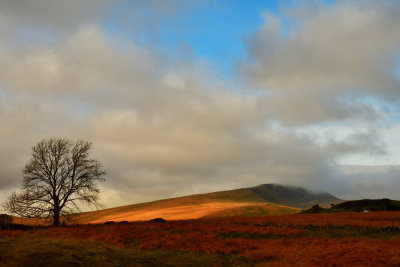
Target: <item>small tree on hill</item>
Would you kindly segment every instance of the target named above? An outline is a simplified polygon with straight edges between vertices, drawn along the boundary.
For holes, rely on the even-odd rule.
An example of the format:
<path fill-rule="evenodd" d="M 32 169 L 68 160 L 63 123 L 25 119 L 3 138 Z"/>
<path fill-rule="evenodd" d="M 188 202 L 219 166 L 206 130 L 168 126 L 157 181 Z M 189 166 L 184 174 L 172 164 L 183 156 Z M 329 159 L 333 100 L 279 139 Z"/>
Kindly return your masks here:
<path fill-rule="evenodd" d="M 92 147 L 92 143 L 80 140 L 75 142 L 67 139 L 57 139 L 53 138 L 42 140 L 32 148 L 32 157 L 23 170 L 22 191 L 12 193 L 9 199 L 4 205 L 5 209 L 13 213 L 23 217 L 34 218 L 46 218 L 53 217 L 53 225 L 59 225 L 60 221 L 60 216 L 70 213 L 74 208 L 78 209 L 78 202 L 81 202 L 98 206 L 98 198 L 99 190 L 96 185 L 97 182 L 103 182 L 106 172 L 97 160 L 89 158 L 89 153 Z"/>

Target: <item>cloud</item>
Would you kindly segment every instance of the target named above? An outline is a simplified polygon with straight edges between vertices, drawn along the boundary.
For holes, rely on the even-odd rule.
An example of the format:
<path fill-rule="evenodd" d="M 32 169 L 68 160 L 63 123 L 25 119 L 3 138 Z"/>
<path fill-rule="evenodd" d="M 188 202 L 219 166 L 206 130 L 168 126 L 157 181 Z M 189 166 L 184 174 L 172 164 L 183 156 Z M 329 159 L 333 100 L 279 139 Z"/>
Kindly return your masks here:
<path fill-rule="evenodd" d="M 400 172 L 400 166 L 398 165 L 393 166 L 387 165 L 382 165 L 380 166 L 343 166 L 336 169 L 335 179 L 328 179 L 326 182 L 326 187 L 329 187 L 333 191 L 341 192 L 339 196 L 343 199 L 349 199 L 347 200 L 368 198 L 372 199 L 387 198 L 398 199 L 397 194 L 400 184 L 400 180 L 398 179 Z"/>
<path fill-rule="evenodd" d="M 354 117 L 373 117 L 374 110 L 362 101 L 362 97 L 371 96 L 394 102 L 399 99 L 399 81 L 395 74 L 400 42 L 400 37 L 397 33 L 400 26 L 399 12 L 400 6 L 397 2 L 373 1 L 338 1 L 330 5 L 306 1 L 301 4 L 284 8 L 283 15 L 264 14 L 265 23 L 246 42 L 249 53 L 238 65 L 239 72 L 249 85 L 262 88 L 271 94 L 269 104 L 276 117 L 290 123 L 300 124 L 343 119 Z M 299 112 L 292 112 L 295 108 Z"/>
<path fill-rule="evenodd" d="M 194 0 L 190 1 L 180 0 L 140 0 L 136 1 L 120 0 L 114 9 L 114 12 L 109 15 L 109 21 L 112 26 L 114 34 L 123 34 L 129 36 L 142 45 L 153 48 L 157 47 L 164 51 L 167 49 L 159 44 L 163 38 L 169 39 L 169 36 L 161 36 L 166 33 L 162 31 L 167 30 L 167 34 L 177 35 L 181 36 L 189 31 L 194 30 L 190 24 L 190 20 L 186 20 L 183 24 L 182 19 L 190 16 L 192 11 L 196 8 L 209 5 L 214 3 L 214 1 L 206 0 Z M 170 45 L 166 45 L 170 49 Z"/>
<path fill-rule="evenodd" d="M 0 192 L 8 192 L 21 182 L 21 170 L 29 158 L 31 146 L 45 137 L 80 138 L 94 142 L 93 156 L 100 160 L 109 172 L 108 180 L 103 187 L 103 201 L 108 207 L 175 196 L 249 186 L 272 182 L 304 186 L 311 189 L 327 190 L 345 197 L 350 194 L 346 186 L 362 189 L 363 195 L 368 195 L 379 186 L 371 175 L 369 186 L 364 185 L 360 175 L 354 175 L 343 170 L 338 161 L 341 157 L 357 154 L 383 154 L 385 149 L 373 124 L 369 124 L 369 119 L 380 117 L 380 112 L 374 105 L 342 95 L 346 92 L 397 97 L 391 86 L 393 82 L 387 74 L 386 56 L 391 55 L 397 37 L 377 33 L 383 40 L 373 41 L 374 27 L 364 38 L 371 48 L 357 55 L 350 54 L 357 46 L 351 35 L 373 24 L 378 29 L 385 23 L 397 23 L 397 18 L 391 16 L 391 10 L 379 5 L 372 10 L 368 8 L 358 10 L 358 6 L 341 3 L 330 8 L 319 7 L 306 16 L 302 14 L 292 14 L 298 25 L 288 37 L 279 37 L 280 20 L 267 15 L 267 22 L 249 41 L 249 62 L 240 61 L 240 69 L 249 84 L 263 87 L 269 93 L 238 92 L 231 87 L 232 81 L 226 83 L 216 76 L 210 66 L 203 60 L 192 56 L 179 60 L 176 54 L 165 53 L 141 46 L 130 38 L 112 38 L 94 19 L 98 15 L 76 14 L 76 23 L 68 24 L 69 16 L 57 19 L 52 16 L 40 18 L 39 9 L 28 15 L 26 20 L 35 21 L 38 28 L 56 21 L 54 25 L 65 31 L 57 42 L 10 46 L 8 41 L 0 38 L 0 103 Z M 20 7 L 12 1 L 1 3 L 10 10 L 10 16 L 0 16 L 4 20 L 14 24 L 15 14 L 24 14 L 29 6 Z M 328 42 L 330 33 L 332 38 L 351 38 L 340 49 Z M 378 69 L 373 53 L 384 61 L 382 73 L 371 74 L 367 68 Z M 312 32 L 319 32 L 322 25 L 331 26 L 331 30 L 319 39 Z M 340 22 L 349 26 L 334 27 L 332 18 L 340 15 L 344 18 Z M 397 171 L 387 170 L 387 182 L 393 181 Z M 316 122 L 330 122 L 335 118 L 337 125 L 330 128 Z M 359 130 L 353 125 L 361 121 L 368 126 Z M 311 123 L 329 133 L 325 135 L 306 123 Z M 322 70 L 323 65 L 330 66 L 332 77 Z M 68 13 L 73 12 L 78 4 L 72 1 Z M 350 19 L 349 12 L 357 12 L 359 19 Z M 333 135 L 344 128 L 350 129 L 340 136 Z M 364 22 L 368 12 L 376 15 L 370 15 L 371 24 Z M 107 2 L 103 2 L 94 13 L 102 11 Z M 304 55 L 309 50 L 321 59 Z M 341 55 L 343 49 L 343 57 L 329 55 L 331 50 Z M 52 7 L 48 6 L 58 14 L 60 6 Z M 391 25 L 385 32 L 395 34 Z M 18 26 L 15 30 L 25 31 L 24 26 Z M 321 143 L 316 135 L 325 136 Z M 378 81 L 383 87 L 377 89 Z"/>
<path fill-rule="evenodd" d="M 11 125 L 0 134 L 5 141 L 1 146 L 3 150 L 19 156 L 24 155 L 20 161 L 2 167 L 2 188 L 17 186 L 21 169 L 29 156 L 29 148 L 43 137 L 54 136 L 89 139 L 95 143 L 97 157 L 103 161 L 111 176 L 110 183 L 116 186 L 122 195 L 136 189 L 144 192 L 153 188 L 157 177 L 162 177 L 165 183 L 184 188 L 188 186 L 205 183 L 217 172 L 234 162 L 239 162 L 259 149 L 244 130 L 244 125 L 252 125 L 261 119 L 255 98 L 244 98 L 240 95 L 223 90 L 215 83 L 202 77 L 207 73 L 205 68 L 195 63 L 181 67 L 170 67 L 159 57 L 132 44 L 122 50 L 98 28 L 91 26 L 80 29 L 57 46 L 43 46 L 30 49 L 23 47 L 12 49 L 0 47 L 8 52 L 1 54 L 2 61 L 7 63 L 0 68 L 0 83 L 3 99 L 1 125 Z M 145 200 L 160 195 L 160 190 L 153 193 L 137 193 L 140 199 Z M 138 180 L 141 187 L 137 188 Z"/>
<path fill-rule="evenodd" d="M 112 0 L 93 0 L 81 1 L 77 0 L 61 1 L 44 0 L 30 1 L 21 1 L 5 0 L 0 2 L 0 18 L 13 28 L 9 30 L 23 30 L 26 35 L 28 30 L 40 29 L 45 30 L 56 31 L 70 31 L 88 23 L 92 23 L 101 17 L 102 14 L 116 1 Z"/>

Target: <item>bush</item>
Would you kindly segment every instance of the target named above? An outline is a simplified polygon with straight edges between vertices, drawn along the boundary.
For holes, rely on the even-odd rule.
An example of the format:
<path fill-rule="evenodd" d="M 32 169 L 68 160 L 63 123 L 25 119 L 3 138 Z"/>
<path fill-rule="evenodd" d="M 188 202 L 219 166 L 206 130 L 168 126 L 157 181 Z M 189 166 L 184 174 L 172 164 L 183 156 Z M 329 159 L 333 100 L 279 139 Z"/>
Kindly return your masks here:
<path fill-rule="evenodd" d="M 13 219 L 13 217 L 9 215 L 5 214 L 0 214 L 0 225 L 8 225 L 12 223 Z"/>

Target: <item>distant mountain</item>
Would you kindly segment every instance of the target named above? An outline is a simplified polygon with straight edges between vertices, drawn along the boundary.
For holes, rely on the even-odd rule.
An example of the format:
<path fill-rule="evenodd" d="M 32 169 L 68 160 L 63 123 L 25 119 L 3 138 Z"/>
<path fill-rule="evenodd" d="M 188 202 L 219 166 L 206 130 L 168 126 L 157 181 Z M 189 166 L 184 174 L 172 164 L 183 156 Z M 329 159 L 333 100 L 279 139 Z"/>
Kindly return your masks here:
<path fill-rule="evenodd" d="M 318 204 L 337 203 L 342 201 L 329 193 L 315 193 L 311 192 L 304 188 L 298 187 L 293 187 L 285 186 L 274 184 L 265 184 L 247 189 L 249 189 L 264 200 L 264 201 L 276 203 L 299 208 L 307 208 L 313 205 Z"/>
<path fill-rule="evenodd" d="M 245 216 L 264 215 L 273 215 L 298 213 L 301 208 L 308 208 L 315 204 L 332 203 L 336 203 L 341 200 L 328 193 L 313 193 L 303 188 L 297 187 L 291 187 L 274 184 L 265 184 L 254 187 L 200 194 L 161 200 L 146 203 L 130 205 L 74 215 L 76 221 L 80 223 L 101 223 L 107 221 L 130 221 L 147 220 L 158 217 L 161 217 L 168 220 L 183 219 L 194 219 L 204 217 Z"/>

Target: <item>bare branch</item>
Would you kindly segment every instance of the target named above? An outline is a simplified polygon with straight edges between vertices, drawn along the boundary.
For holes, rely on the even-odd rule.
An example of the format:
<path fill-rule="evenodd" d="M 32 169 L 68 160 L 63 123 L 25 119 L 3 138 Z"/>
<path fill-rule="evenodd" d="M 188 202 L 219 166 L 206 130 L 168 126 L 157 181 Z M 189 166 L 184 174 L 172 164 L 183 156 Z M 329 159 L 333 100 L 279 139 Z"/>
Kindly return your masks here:
<path fill-rule="evenodd" d="M 83 140 L 73 141 L 66 139 L 58 139 L 52 138 L 42 140 L 32 148 L 32 158 L 26 165 L 23 171 L 22 191 L 19 193 L 13 193 L 5 204 L 4 207 L 9 211 L 23 217 L 52 217 L 55 225 L 59 224 L 60 215 L 66 214 L 78 208 L 78 202 L 82 202 L 93 205 L 98 206 L 98 199 L 99 190 L 95 184 L 105 181 L 106 172 L 97 160 L 89 158 L 89 153 L 92 148 L 92 144 Z"/>

